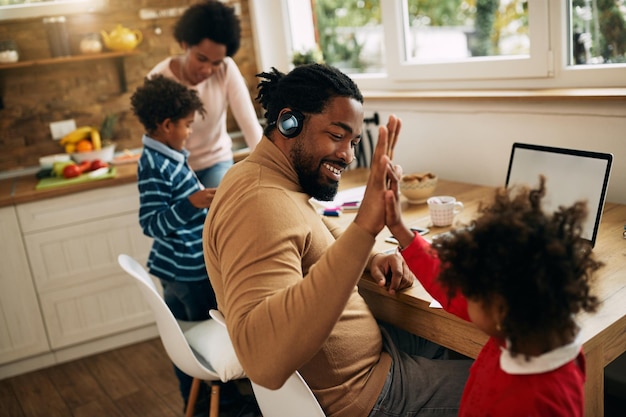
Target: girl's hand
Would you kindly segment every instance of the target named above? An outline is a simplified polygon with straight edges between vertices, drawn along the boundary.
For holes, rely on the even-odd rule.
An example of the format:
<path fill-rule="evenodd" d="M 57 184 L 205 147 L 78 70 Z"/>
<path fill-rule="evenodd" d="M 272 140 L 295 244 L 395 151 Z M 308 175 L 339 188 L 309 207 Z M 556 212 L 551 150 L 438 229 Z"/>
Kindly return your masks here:
<path fill-rule="evenodd" d="M 385 196 L 386 200 L 385 219 L 386 225 L 392 234 L 398 241 L 401 248 L 407 247 L 414 240 L 414 232 L 403 223 L 401 212 L 401 207 L 398 181 L 390 181 L 390 185 L 393 192 Z M 400 166 L 395 166 L 396 172 L 396 178 L 402 178 L 402 170 Z"/>
<path fill-rule="evenodd" d="M 363 200 L 354 222 L 367 231 L 373 236 L 377 235 L 385 225 L 385 207 L 387 197 L 395 192 L 390 188 L 390 184 L 395 183 L 397 188 L 398 179 L 396 176 L 396 171 L 392 165 L 388 154 L 393 152 L 397 138 L 400 129 L 401 123 L 394 115 L 390 115 L 388 125 L 379 127 L 379 134 L 377 144 L 372 159 L 371 170 Z M 389 143 L 390 136 L 393 136 L 392 140 L 393 144 Z"/>

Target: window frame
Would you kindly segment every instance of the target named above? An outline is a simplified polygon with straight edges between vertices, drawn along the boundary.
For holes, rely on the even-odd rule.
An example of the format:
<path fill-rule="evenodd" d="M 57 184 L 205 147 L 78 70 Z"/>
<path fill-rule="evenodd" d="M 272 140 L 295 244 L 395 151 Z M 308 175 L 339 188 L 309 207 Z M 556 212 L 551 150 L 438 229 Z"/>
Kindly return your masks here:
<path fill-rule="evenodd" d="M 530 0 L 529 12 L 533 6 L 546 13 L 545 17 L 533 15 L 543 27 L 530 29 L 540 31 L 539 36 L 545 36 L 545 40 L 539 39 L 543 50 L 534 49 L 531 55 L 536 55 L 538 66 L 528 74 L 494 74 L 492 70 L 485 78 L 485 64 L 478 65 L 470 72 L 463 67 L 469 63 L 422 64 L 430 67 L 431 74 L 438 67 L 446 77 L 438 79 L 427 73 L 421 74 L 401 61 L 401 50 L 397 45 L 403 36 L 396 19 L 402 19 L 402 0 L 381 0 L 382 15 L 386 49 L 387 73 L 349 74 L 362 89 L 383 91 L 474 90 L 559 89 L 584 88 L 626 88 L 626 64 L 569 65 L 570 43 L 568 39 L 570 10 L 569 1 L 557 0 Z M 264 71 L 273 66 L 287 72 L 292 66 L 290 60 L 292 36 L 289 21 L 288 0 L 250 0 L 251 16 L 259 67 Z M 478 77 L 468 78 L 460 74 L 475 74 L 480 73 Z M 531 42 L 537 39 L 537 35 L 533 35 Z M 445 66 L 452 68 L 443 72 Z M 394 16 L 390 23 L 388 16 Z"/>

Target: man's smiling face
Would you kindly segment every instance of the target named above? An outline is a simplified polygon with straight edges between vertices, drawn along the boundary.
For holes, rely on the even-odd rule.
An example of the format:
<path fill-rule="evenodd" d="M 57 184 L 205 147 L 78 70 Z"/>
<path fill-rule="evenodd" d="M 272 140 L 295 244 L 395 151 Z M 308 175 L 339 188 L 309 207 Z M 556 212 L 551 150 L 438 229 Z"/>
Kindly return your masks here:
<path fill-rule="evenodd" d="M 354 99 L 346 97 L 335 97 L 330 100 L 322 113 L 318 114 L 306 114 L 303 129 L 300 135 L 294 138 L 295 142 L 290 151 L 290 155 L 301 186 L 308 195 L 322 201 L 331 201 L 336 195 L 340 178 L 343 171 L 354 159 L 355 146 L 361 141 L 363 118 L 363 108 L 361 103 Z"/>

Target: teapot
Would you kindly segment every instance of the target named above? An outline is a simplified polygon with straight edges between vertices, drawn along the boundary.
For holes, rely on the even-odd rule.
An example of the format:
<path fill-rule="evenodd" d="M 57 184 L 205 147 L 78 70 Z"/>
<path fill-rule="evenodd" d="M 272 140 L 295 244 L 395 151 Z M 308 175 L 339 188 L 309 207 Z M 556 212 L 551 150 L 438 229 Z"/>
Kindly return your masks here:
<path fill-rule="evenodd" d="M 138 30 L 133 30 L 124 27 L 119 23 L 114 30 L 108 35 L 104 30 L 100 32 L 107 48 L 113 51 L 132 51 L 143 39 L 142 33 Z"/>

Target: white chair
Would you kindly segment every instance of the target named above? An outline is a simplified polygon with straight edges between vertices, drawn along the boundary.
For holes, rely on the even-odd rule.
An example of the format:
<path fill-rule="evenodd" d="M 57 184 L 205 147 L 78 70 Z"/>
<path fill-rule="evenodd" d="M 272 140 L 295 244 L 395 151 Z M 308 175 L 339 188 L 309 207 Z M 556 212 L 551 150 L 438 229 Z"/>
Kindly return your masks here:
<path fill-rule="evenodd" d="M 136 260 L 126 254 L 120 254 L 117 261 L 123 269 L 135 279 L 141 292 L 154 314 L 161 341 L 171 361 L 181 370 L 188 375 L 194 377 L 185 416 L 192 417 L 201 382 L 225 381 L 246 377 L 237 359 L 228 334 L 224 326 L 211 319 L 199 322 L 191 322 L 177 321 L 165 303 L 150 275 Z M 209 417 L 218 417 L 219 411 L 219 385 L 211 383 L 210 409 Z"/>
<path fill-rule="evenodd" d="M 251 380 L 253 391 L 259 407 L 264 417 L 326 417 L 316 398 L 297 370 L 285 383 L 282 387 L 277 390 L 271 390 L 256 384 Z M 218 310 L 210 310 L 209 314 L 215 321 L 221 324 L 226 328 L 224 317 Z"/>

